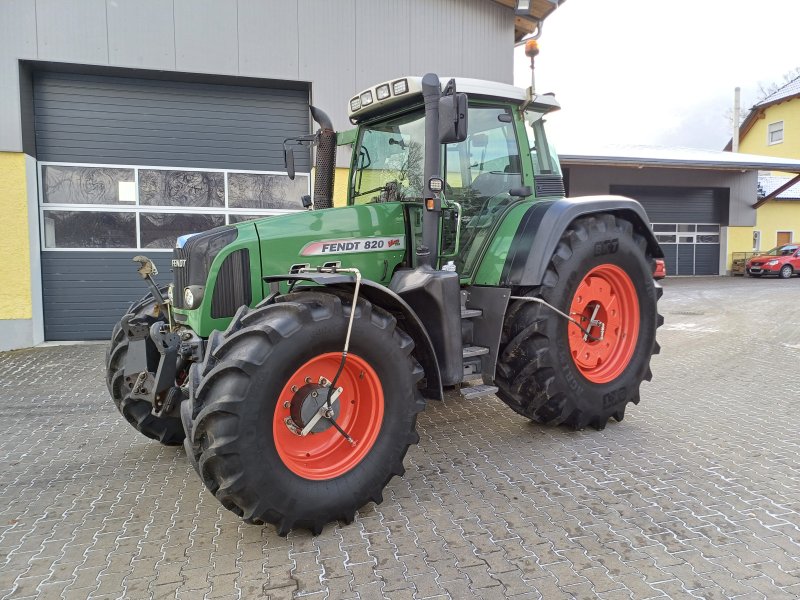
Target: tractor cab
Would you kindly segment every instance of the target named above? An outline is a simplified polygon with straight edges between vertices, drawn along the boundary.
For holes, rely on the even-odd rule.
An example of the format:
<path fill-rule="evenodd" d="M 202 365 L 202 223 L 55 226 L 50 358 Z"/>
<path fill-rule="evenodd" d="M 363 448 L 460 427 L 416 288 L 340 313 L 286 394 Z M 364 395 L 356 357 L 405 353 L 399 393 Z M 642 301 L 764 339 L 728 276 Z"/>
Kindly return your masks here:
<path fill-rule="evenodd" d="M 564 187 L 557 155 L 547 140 L 544 127 L 544 115 L 560 108 L 552 95 L 531 96 L 523 90 L 509 85 L 472 79 L 454 78 L 446 86 L 468 97 L 465 121 L 467 126 L 465 139 L 434 146 L 439 153 L 443 186 L 441 193 L 441 217 L 438 256 L 440 266 L 452 262 L 459 273 L 470 274 L 477 265 L 483 244 L 506 210 L 520 201 L 564 196 Z M 350 100 L 350 120 L 357 125 L 348 185 L 348 206 L 401 201 L 409 224 L 410 248 L 422 245 L 422 226 L 425 195 L 426 116 L 422 93 L 422 77 L 407 77 L 382 83 L 361 92 Z M 412 266 L 418 266 L 412 254 Z"/>

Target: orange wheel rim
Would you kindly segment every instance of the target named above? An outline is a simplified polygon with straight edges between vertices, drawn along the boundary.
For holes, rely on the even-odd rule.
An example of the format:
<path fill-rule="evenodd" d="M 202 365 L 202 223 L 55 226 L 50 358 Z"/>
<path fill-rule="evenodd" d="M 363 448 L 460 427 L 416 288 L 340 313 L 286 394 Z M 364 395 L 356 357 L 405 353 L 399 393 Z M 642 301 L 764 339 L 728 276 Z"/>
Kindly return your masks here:
<path fill-rule="evenodd" d="M 339 367 L 342 355 L 337 352 L 318 355 L 297 369 L 286 383 L 278 399 L 273 417 L 273 437 L 278 454 L 286 467 L 300 477 L 313 480 L 327 480 L 343 475 L 357 466 L 374 445 L 382 426 L 384 410 L 384 396 L 381 383 L 373 368 L 363 359 L 353 354 L 348 354 L 345 366 L 335 386 L 344 388 L 337 401 L 338 411 L 335 421 L 356 443 L 351 443 L 332 425 L 324 431 L 301 436 L 287 424 L 287 419 L 291 419 L 291 404 L 295 398 L 295 390 L 310 382 L 317 383 L 322 376 L 332 381 Z"/>
<path fill-rule="evenodd" d="M 603 340 L 584 339 L 585 333 L 573 325 L 568 325 L 568 338 L 572 358 L 580 373 L 589 381 L 599 384 L 607 383 L 620 376 L 631 361 L 639 334 L 639 303 L 634 284 L 626 272 L 614 264 L 602 264 L 590 270 L 579 284 L 574 294 L 570 308 L 570 315 L 580 321 L 584 329 L 588 329 L 592 336 L 600 338 L 600 326 L 589 326 L 592 318 L 605 324 Z"/>

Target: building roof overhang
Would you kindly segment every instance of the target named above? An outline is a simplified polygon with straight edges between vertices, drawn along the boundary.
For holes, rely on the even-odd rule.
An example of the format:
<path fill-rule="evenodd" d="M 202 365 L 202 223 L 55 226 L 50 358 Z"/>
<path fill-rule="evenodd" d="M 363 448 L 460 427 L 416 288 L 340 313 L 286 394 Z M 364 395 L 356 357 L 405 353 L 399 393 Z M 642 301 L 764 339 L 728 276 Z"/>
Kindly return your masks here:
<path fill-rule="evenodd" d="M 566 152 L 559 152 L 561 163 L 566 166 L 573 165 L 614 166 L 632 168 L 643 168 L 647 167 L 746 171 L 750 170 L 779 171 L 800 174 L 800 160 L 788 159 L 759 155 L 746 154 L 712 150 L 635 145 L 618 145 L 591 149 L 587 148 L 570 149 Z"/>
<path fill-rule="evenodd" d="M 521 41 L 524 37 L 537 31 L 540 22 L 542 22 L 561 4 L 567 0 L 531 0 L 529 14 L 529 16 L 520 16 L 515 14 L 514 26 L 515 28 L 515 42 Z M 492 0 L 493 2 L 514 10 L 517 5 L 517 0 Z"/>

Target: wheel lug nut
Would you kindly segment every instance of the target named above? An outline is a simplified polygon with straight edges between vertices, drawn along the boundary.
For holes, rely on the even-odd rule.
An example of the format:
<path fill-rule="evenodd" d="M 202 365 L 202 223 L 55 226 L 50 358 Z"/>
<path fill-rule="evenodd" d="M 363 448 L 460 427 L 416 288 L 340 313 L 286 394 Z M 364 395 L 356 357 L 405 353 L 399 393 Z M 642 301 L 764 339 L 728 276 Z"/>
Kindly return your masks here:
<path fill-rule="evenodd" d="M 318 393 L 315 391 L 311 393 L 311 396 L 314 398 L 318 397 Z"/>
<path fill-rule="evenodd" d="M 286 401 L 283 403 L 283 407 L 286 409 L 290 408 L 290 402 Z"/>
<path fill-rule="evenodd" d="M 305 381 L 306 384 L 310 384 L 311 382 L 311 378 L 306 376 Z"/>
<path fill-rule="evenodd" d="M 291 387 L 291 391 L 294 393 L 296 393 L 298 391 L 298 387 L 296 385 L 292 385 Z"/>

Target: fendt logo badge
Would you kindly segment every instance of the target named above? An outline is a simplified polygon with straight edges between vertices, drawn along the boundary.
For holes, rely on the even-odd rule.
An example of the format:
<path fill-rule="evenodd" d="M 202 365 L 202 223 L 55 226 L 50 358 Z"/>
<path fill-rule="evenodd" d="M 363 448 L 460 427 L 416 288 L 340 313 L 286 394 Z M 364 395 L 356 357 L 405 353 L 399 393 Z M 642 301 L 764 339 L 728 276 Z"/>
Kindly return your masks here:
<path fill-rule="evenodd" d="M 335 240 L 326 240 L 307 243 L 300 252 L 301 256 L 309 256 L 382 251 L 393 250 L 405 250 L 405 236 L 386 237 L 354 238 Z"/>
<path fill-rule="evenodd" d="M 186 259 L 172 259 L 171 264 L 173 268 L 183 268 L 185 265 Z"/>

